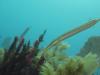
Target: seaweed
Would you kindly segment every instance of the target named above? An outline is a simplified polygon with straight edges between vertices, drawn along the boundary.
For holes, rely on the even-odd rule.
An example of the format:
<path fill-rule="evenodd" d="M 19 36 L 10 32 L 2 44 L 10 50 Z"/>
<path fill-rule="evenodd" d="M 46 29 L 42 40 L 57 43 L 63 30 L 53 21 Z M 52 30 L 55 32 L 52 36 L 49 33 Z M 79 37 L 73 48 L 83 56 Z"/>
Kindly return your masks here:
<path fill-rule="evenodd" d="M 38 75 L 39 73 L 39 66 L 42 65 L 42 64 L 45 59 L 43 57 L 38 61 L 40 62 L 35 62 L 33 63 L 34 60 L 36 55 L 37 55 L 37 54 L 39 50 L 39 46 L 43 39 L 46 31 L 44 33 L 39 36 L 38 40 L 36 40 L 36 41 L 31 48 L 30 43 L 30 41 L 27 42 L 29 43 L 25 43 L 24 41 L 24 37 L 21 37 L 21 39 L 18 39 L 17 35 L 14 39 L 14 40 L 9 48 L 5 53 L 4 55 L 4 59 L 2 63 L 0 65 L 0 75 Z M 26 33 L 25 31 L 24 35 Z M 33 65 L 34 63 L 35 65 L 35 66 Z"/>
<path fill-rule="evenodd" d="M 71 58 L 65 54 L 64 54 L 65 52 L 64 51 L 70 46 L 68 45 L 62 44 L 61 42 L 66 39 L 72 36 L 89 28 L 95 25 L 100 19 L 95 19 L 97 20 L 93 20 L 83 25 L 68 32 L 62 35 L 50 43 L 46 48 L 42 49 L 39 47 L 40 45 L 43 41 L 46 31 L 46 29 L 33 44 L 33 45 L 30 44 L 30 40 L 27 42 L 25 42 L 25 36 L 28 31 L 29 31 L 29 27 L 25 29 L 25 30 L 21 35 L 20 37 L 16 36 L 15 37 L 11 45 L 8 50 L 4 49 L 0 49 L 3 50 L 5 51 L 1 53 L 4 55 L 0 58 L 3 58 L 2 62 L 0 62 L 0 75 L 89 75 L 93 74 L 95 70 L 98 66 L 97 59 L 97 55 L 95 54 L 90 53 L 83 57 L 79 56 L 77 56 L 73 58 Z M 89 68 L 89 72 L 88 70 Z"/>
<path fill-rule="evenodd" d="M 57 48 L 54 48 L 50 50 L 47 50 L 47 52 L 45 56 L 44 55 L 46 62 L 41 66 L 40 75 L 92 75 L 96 70 L 98 68 L 97 55 L 95 54 L 90 53 L 83 57 L 79 56 L 73 57 L 72 58 L 68 56 L 65 55 L 65 53 L 64 55 L 62 51 L 58 49 L 57 52 L 55 49 Z M 59 49 L 60 47 L 61 46 L 63 45 L 61 43 L 60 46 L 58 46 Z M 66 50 L 65 48 L 64 50 Z"/>

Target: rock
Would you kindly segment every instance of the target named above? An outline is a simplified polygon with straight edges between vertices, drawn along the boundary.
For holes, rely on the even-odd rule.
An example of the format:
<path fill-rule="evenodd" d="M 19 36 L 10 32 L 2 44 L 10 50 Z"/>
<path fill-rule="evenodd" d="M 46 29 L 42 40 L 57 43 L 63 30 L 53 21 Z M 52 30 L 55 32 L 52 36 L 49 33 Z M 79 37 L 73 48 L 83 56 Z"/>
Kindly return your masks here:
<path fill-rule="evenodd" d="M 95 53 L 97 54 L 100 59 L 100 36 L 95 36 L 88 39 L 88 40 L 80 51 L 81 52 L 77 55 L 84 56 L 90 52 Z"/>

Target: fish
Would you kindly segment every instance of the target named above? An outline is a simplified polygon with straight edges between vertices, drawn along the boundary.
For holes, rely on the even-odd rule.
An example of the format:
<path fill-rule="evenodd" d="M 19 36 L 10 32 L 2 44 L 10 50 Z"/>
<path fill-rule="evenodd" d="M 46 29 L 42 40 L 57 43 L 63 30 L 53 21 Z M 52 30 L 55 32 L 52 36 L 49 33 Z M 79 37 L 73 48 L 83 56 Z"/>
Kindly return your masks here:
<path fill-rule="evenodd" d="M 68 32 L 66 32 L 66 33 L 61 35 L 54 40 L 46 47 L 47 49 L 51 48 L 56 45 L 62 41 L 71 37 L 77 34 L 90 28 L 100 21 L 100 19 L 95 19 L 93 20 L 92 20 L 84 24 L 79 26 L 79 27 L 73 29 Z"/>

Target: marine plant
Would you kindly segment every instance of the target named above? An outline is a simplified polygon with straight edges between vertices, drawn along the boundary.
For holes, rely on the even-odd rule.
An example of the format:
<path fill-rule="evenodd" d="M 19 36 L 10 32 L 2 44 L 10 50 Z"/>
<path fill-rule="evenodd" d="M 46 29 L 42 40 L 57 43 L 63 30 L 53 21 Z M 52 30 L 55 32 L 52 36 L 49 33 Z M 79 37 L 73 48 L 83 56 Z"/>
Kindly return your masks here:
<path fill-rule="evenodd" d="M 66 56 L 60 49 L 59 52 L 54 51 L 57 50 L 55 49 L 52 50 L 53 52 L 50 53 L 49 49 L 47 53 L 49 55 L 45 55 L 46 62 L 41 66 L 41 68 L 40 75 L 92 75 L 98 67 L 99 65 L 97 61 L 97 55 L 95 54 L 90 53 L 88 54 L 84 57 L 79 56 L 73 57 L 72 58 L 68 56 Z M 65 48 L 64 50 L 66 50 Z"/>
<path fill-rule="evenodd" d="M 77 56 L 73 58 L 70 57 L 63 53 L 65 53 L 64 51 L 70 46 L 60 43 L 64 40 L 76 34 L 89 28 L 93 26 L 98 22 L 100 21 L 100 19 L 95 19 L 97 20 L 93 20 L 83 25 L 68 32 L 62 35 L 50 43 L 47 47 L 43 49 L 39 48 L 39 46 L 43 40 L 44 36 L 46 32 L 45 30 L 33 44 L 32 46 L 30 43 L 30 41 L 26 42 L 25 41 L 24 37 L 25 35 L 29 30 L 29 28 L 26 28 L 24 32 L 22 33 L 20 37 L 16 36 L 13 41 L 11 45 L 7 50 L 5 49 L 4 48 L 4 53 L 2 57 L 3 59 L 0 64 L 0 75 L 91 75 L 98 66 L 97 59 L 97 55 L 89 53 L 84 57 Z M 89 72 L 88 70 L 89 68 Z"/>
<path fill-rule="evenodd" d="M 38 75 L 39 71 L 38 73 L 39 70 L 38 69 L 42 63 L 43 60 L 44 62 L 44 58 L 42 56 L 41 59 L 39 61 L 35 62 L 33 60 L 37 54 L 39 50 L 39 48 L 38 48 L 43 39 L 44 36 L 46 31 L 42 34 L 41 34 L 37 40 L 36 40 L 34 44 L 33 42 L 33 46 L 30 45 L 30 41 L 29 41 L 26 43 L 25 44 L 24 36 L 26 32 L 27 28 L 19 39 L 17 36 L 14 38 L 14 40 L 8 50 L 5 50 L 4 57 L 4 58 L 1 64 L 0 65 L 0 75 Z"/>

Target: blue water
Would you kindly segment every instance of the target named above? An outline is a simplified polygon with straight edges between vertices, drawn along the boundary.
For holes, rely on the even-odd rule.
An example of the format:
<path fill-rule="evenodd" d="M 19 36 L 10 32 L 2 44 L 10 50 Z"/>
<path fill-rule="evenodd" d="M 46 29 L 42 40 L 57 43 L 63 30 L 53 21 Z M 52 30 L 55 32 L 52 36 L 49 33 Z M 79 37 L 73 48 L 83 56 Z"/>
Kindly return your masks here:
<path fill-rule="evenodd" d="M 64 33 L 65 32 L 69 31 L 69 30 L 79 26 L 80 25 L 85 23 L 92 19 L 99 18 L 100 18 L 100 0 L 0 0 L 0 34 L 2 34 L 2 37 L 13 37 L 16 35 L 20 35 L 26 27 L 30 27 L 31 28 L 29 33 L 26 35 L 26 39 L 31 39 L 31 42 L 36 39 L 37 39 L 40 34 L 46 29 L 47 29 L 47 33 L 45 37 L 44 44 L 43 42 L 43 47 L 44 47 L 48 44 L 54 39 L 58 36 Z M 74 36 L 70 38 L 63 42 L 72 45 L 70 46 L 68 54 L 71 55 L 75 55 L 84 44 L 87 40 L 89 37 L 93 36 L 100 35 L 100 23 L 98 23 L 98 24 L 90 29 L 87 30 Z M 1 37 L 0 39 L 2 39 Z"/>

